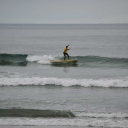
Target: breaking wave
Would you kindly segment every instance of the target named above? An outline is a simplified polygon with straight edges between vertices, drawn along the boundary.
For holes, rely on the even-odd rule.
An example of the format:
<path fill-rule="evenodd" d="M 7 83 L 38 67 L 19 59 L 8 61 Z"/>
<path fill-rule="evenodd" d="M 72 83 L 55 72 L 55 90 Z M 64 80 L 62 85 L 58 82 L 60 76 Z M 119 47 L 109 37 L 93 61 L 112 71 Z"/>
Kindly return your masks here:
<path fill-rule="evenodd" d="M 57 56 L 49 55 L 36 55 L 20 54 L 8 54 L 2 53 L 4 54 L 0 54 L 0 65 L 3 66 L 9 65 L 14 66 L 27 66 L 28 63 L 35 63 L 45 65 L 50 64 L 50 60 L 59 59 L 63 59 L 63 56 L 59 56 L 55 55 Z M 79 60 L 78 61 L 78 66 L 83 67 L 103 67 L 101 66 L 106 67 L 106 66 L 109 67 L 128 68 L 128 58 L 111 58 L 107 57 L 93 56 L 70 56 L 70 58 L 75 59 Z"/>
<path fill-rule="evenodd" d="M 44 78 L 36 77 L 33 77 L 29 78 L 0 78 L 0 86 L 50 86 L 48 85 L 54 86 L 71 87 L 77 86 L 80 87 L 102 87 L 106 88 L 110 87 L 121 88 L 128 88 L 128 78 L 112 79 L 97 79 L 99 80 L 91 79 L 80 79 L 60 78 L 50 77 L 52 78 L 42 77 Z"/>
<path fill-rule="evenodd" d="M 37 62 L 39 64 L 50 64 L 50 60 L 52 60 L 56 58 L 51 55 L 46 55 L 40 56 L 42 55 L 38 56 L 40 55 L 30 55 L 28 56 L 27 56 L 26 60 L 29 62 Z"/>
<path fill-rule="evenodd" d="M 63 112 L 64 113 L 67 115 L 72 113 L 71 111 L 67 111 L 65 112 L 60 110 L 58 111 L 59 115 L 58 118 L 54 118 L 51 116 L 53 118 L 48 118 L 46 115 L 47 118 L 40 118 L 37 115 L 40 115 L 44 112 L 46 114 L 47 112 L 51 114 L 51 113 L 54 114 L 58 112 L 55 110 L 31 110 L 31 109 L 29 110 L 23 110 L 23 114 L 25 111 L 29 114 L 35 115 L 36 112 L 36 117 L 38 117 L 38 118 L 29 118 L 28 115 L 25 117 L 12 117 L 14 118 L 8 117 L 5 118 L 1 117 L 0 120 L 0 126 L 42 126 L 61 126 L 59 127 L 66 126 L 64 127 L 69 126 L 75 127 L 76 126 L 93 127 L 100 127 L 107 128 L 105 127 L 114 128 L 127 128 L 128 124 L 128 119 L 127 121 L 128 114 L 126 113 L 81 113 L 85 115 L 83 116 L 81 116 L 77 114 L 74 116 L 70 118 L 60 118 L 60 116 Z M 18 110 L 19 112 L 20 114 L 22 110 Z M 42 112 L 42 113 L 40 113 L 38 112 Z"/>

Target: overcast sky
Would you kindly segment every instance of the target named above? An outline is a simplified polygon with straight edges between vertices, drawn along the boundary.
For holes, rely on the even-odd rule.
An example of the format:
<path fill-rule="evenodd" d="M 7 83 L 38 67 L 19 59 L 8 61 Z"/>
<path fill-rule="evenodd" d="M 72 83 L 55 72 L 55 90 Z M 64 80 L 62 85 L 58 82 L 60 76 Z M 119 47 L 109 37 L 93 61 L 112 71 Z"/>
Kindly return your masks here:
<path fill-rule="evenodd" d="M 0 0 L 0 23 L 39 23 L 44 24 L 42 23 L 51 24 L 63 24 L 67 23 L 71 24 L 73 23 L 77 24 L 82 23 L 128 23 L 128 0 Z"/>

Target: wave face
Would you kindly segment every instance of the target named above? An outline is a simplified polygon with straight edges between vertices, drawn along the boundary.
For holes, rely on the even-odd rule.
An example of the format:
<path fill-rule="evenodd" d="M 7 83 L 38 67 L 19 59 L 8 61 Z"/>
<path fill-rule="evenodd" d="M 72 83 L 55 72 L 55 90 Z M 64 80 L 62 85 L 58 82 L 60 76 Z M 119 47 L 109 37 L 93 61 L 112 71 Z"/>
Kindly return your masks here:
<path fill-rule="evenodd" d="M 61 59 L 63 59 L 63 56 L 44 55 L 36 55 L 20 54 L 0 54 L 0 65 L 3 66 L 9 65 L 14 66 L 27 66 L 28 63 L 35 63 L 44 65 L 48 65 L 50 64 L 50 60 Z M 69 58 L 73 59 L 77 59 L 78 61 L 78 66 L 83 67 L 107 67 L 114 68 L 112 67 L 123 68 L 128 68 L 128 58 L 111 58 L 107 57 L 93 56 L 72 56 Z"/>
<path fill-rule="evenodd" d="M 128 78 L 116 79 L 100 79 L 96 80 L 92 79 L 67 79 L 61 78 L 63 79 L 57 78 L 53 78 L 55 77 L 49 78 L 42 77 L 44 78 L 37 77 L 34 77 L 30 78 L 0 78 L 0 86 L 47 86 L 51 85 L 54 86 L 71 87 L 77 86 L 82 87 L 102 87 L 106 88 L 110 87 L 121 88 L 128 88 Z"/>
<path fill-rule="evenodd" d="M 121 64 L 128 63 L 128 58 L 114 58 L 116 57 L 111 58 L 107 57 L 93 56 L 76 56 L 77 59 L 78 57 L 80 61 L 85 62 L 93 62 L 106 63 L 112 63 L 114 64 L 121 63 L 119 64 L 123 63 Z"/>
<path fill-rule="evenodd" d="M 102 67 L 117 68 L 128 68 L 128 58 L 122 58 L 108 57 L 93 56 L 77 56 L 72 58 L 78 58 L 78 62 L 81 64 L 78 64 L 82 67 Z"/>
<path fill-rule="evenodd" d="M 53 110 L 42 110 L 28 109 L 16 109 L 12 108 L 14 109 L 0 109 L 0 117 L 75 117 L 75 115 L 70 111 Z"/>
<path fill-rule="evenodd" d="M 6 66 L 5 65 L 19 66 L 26 66 L 27 64 L 26 57 L 29 55 L 25 54 L 0 54 L 0 65 Z"/>

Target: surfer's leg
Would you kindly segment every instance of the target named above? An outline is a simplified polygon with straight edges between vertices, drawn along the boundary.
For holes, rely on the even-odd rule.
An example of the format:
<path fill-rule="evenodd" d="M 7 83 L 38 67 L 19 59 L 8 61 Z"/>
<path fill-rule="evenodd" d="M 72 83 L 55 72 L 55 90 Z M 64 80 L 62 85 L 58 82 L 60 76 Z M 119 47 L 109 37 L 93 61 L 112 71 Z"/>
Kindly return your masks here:
<path fill-rule="evenodd" d="M 66 54 L 68 57 L 69 60 L 69 56 L 67 52 Z"/>
<path fill-rule="evenodd" d="M 64 54 L 63 52 L 64 56 L 64 61 L 66 57 L 66 56 L 65 52 Z"/>

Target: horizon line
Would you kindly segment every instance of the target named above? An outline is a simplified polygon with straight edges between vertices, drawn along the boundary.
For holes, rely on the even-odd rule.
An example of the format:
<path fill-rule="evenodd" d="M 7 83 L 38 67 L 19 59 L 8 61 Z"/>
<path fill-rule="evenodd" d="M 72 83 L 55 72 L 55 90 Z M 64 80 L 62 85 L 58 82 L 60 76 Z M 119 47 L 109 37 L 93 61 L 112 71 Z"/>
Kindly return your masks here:
<path fill-rule="evenodd" d="M 5 24 L 19 25 L 28 25 L 26 24 L 31 25 L 93 25 L 91 24 L 97 25 L 99 25 L 102 24 L 100 25 L 104 24 L 102 25 L 107 24 L 128 24 L 128 23 L 0 23 L 0 24 L 4 24 L 7 25 Z"/>

